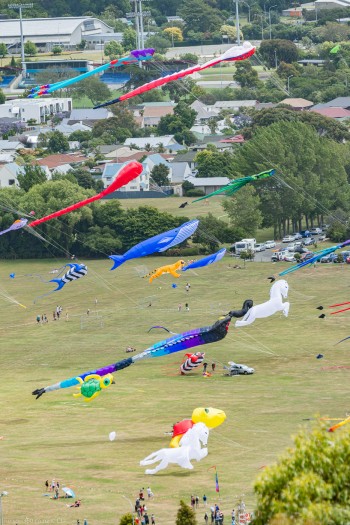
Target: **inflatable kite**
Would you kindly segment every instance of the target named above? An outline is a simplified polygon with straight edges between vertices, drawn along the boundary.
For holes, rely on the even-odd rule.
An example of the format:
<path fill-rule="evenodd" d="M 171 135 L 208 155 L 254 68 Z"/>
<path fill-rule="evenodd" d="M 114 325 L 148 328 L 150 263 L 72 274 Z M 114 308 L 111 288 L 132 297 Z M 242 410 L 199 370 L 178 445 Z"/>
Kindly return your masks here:
<path fill-rule="evenodd" d="M 182 271 L 186 271 L 190 269 L 201 268 L 199 267 L 204 267 L 217 262 L 223 258 L 226 252 L 226 248 L 223 248 L 217 252 L 208 256 L 197 261 L 192 262 L 182 268 Z"/>
<path fill-rule="evenodd" d="M 209 429 L 215 428 L 223 423 L 226 419 L 226 415 L 224 411 L 210 407 L 205 408 L 203 407 L 199 407 L 194 409 L 192 413 L 191 419 L 186 419 L 179 422 L 173 425 L 173 432 L 172 439 L 169 446 L 175 448 L 179 446 L 179 442 L 184 434 L 190 429 L 192 428 L 194 424 L 201 422 L 205 424 Z"/>
<path fill-rule="evenodd" d="M 233 317 L 237 318 L 243 317 L 246 313 L 253 305 L 253 300 L 245 300 L 241 310 L 231 311 L 226 315 L 220 318 L 213 325 L 195 329 L 173 336 L 165 340 L 156 343 L 142 352 L 131 357 L 92 371 L 89 371 L 65 380 L 46 387 L 36 389 L 32 393 L 37 399 L 47 392 L 70 387 L 75 386 L 79 383 L 78 376 L 83 380 L 89 375 L 94 374 L 101 376 L 121 370 L 142 359 L 149 358 L 160 357 L 184 350 L 199 346 L 216 342 L 226 337 L 230 322 Z"/>
<path fill-rule="evenodd" d="M 264 303 L 251 307 L 242 319 L 235 322 L 235 327 L 239 327 L 246 326 L 253 323 L 258 318 L 266 318 L 281 310 L 286 318 L 289 312 L 290 304 L 289 302 L 283 302 L 282 298 L 287 299 L 289 288 L 288 283 L 284 280 L 277 280 L 272 286 L 270 290 L 270 300 Z"/>
<path fill-rule="evenodd" d="M 113 377 L 110 373 L 102 377 L 96 374 L 92 374 L 87 376 L 82 380 L 79 376 L 77 379 L 81 385 L 75 388 L 79 389 L 79 393 L 72 394 L 75 397 L 83 396 L 87 402 L 91 401 L 99 395 L 102 390 L 108 387 L 113 383 Z"/>
<path fill-rule="evenodd" d="M 215 195 L 218 195 L 223 193 L 227 196 L 231 196 L 244 186 L 249 183 L 268 178 L 274 175 L 276 171 L 275 169 L 270 169 L 270 170 L 262 172 L 258 174 L 241 178 L 236 179 L 231 182 L 225 186 L 209 194 L 199 198 L 193 201 L 193 203 L 209 198 Z"/>
<path fill-rule="evenodd" d="M 150 284 L 155 279 L 166 273 L 170 273 L 174 278 L 178 278 L 182 275 L 176 272 L 184 268 L 185 262 L 186 261 L 180 260 L 175 263 L 168 265 L 160 267 L 143 277 L 145 278 L 150 277 L 149 280 Z"/>
<path fill-rule="evenodd" d="M 87 274 L 87 266 L 83 264 L 73 263 L 69 263 L 64 266 L 70 268 L 61 278 L 55 279 L 50 280 L 49 282 L 55 283 L 59 286 L 53 291 L 58 291 L 62 289 L 64 285 L 75 280 L 79 279 Z"/>
<path fill-rule="evenodd" d="M 72 78 L 57 82 L 56 83 L 43 85 L 32 88 L 28 98 L 37 98 L 54 92 L 60 89 L 64 89 L 73 84 L 81 81 L 93 75 L 99 74 L 108 69 L 132 64 L 151 59 L 155 51 L 154 49 L 150 48 L 149 49 L 135 50 L 131 51 L 129 56 L 113 60 L 106 64 L 104 64 L 92 70 Z"/>
<path fill-rule="evenodd" d="M 0 231 L 0 235 L 2 235 L 8 232 L 20 229 L 27 225 L 28 221 L 27 219 L 22 218 L 15 221 L 14 222 L 10 227 L 4 230 Z"/>
<path fill-rule="evenodd" d="M 183 224 L 175 229 L 167 231 L 146 240 L 133 247 L 123 255 L 112 255 L 108 257 L 113 260 L 114 264 L 111 270 L 114 270 L 128 260 L 152 254 L 158 252 L 163 252 L 169 248 L 181 243 L 193 234 L 197 229 L 199 222 L 198 220 L 193 220 Z"/>
<path fill-rule="evenodd" d="M 350 417 L 347 417 L 346 419 L 334 425 L 328 429 L 328 432 L 333 432 L 337 429 L 350 422 Z"/>
<path fill-rule="evenodd" d="M 279 277 L 295 271 L 306 266 L 314 263 L 320 260 L 324 256 L 331 254 L 337 250 L 349 245 L 350 243 L 350 239 L 344 242 L 326 249 L 314 252 L 314 256 L 306 261 L 303 261 L 298 264 L 294 265 L 279 273 Z"/>
<path fill-rule="evenodd" d="M 180 367 L 180 371 L 182 375 L 184 375 L 190 372 L 195 368 L 199 366 L 203 361 L 206 353 L 198 352 L 194 354 L 190 353 L 185 354 L 187 358 L 181 365 Z"/>
<path fill-rule="evenodd" d="M 16 221 L 7 229 L 0 232 L 0 235 L 13 230 L 17 230 L 24 227 L 28 228 L 33 228 L 47 221 L 61 216 L 101 199 L 127 184 L 141 174 L 143 170 L 142 164 L 135 162 L 130 162 L 124 165 L 118 172 L 114 181 L 106 188 L 98 194 L 60 210 L 41 218 L 28 223 L 26 219 L 22 218 Z M 45 241 L 45 239 L 38 234 L 34 234 Z"/>
<path fill-rule="evenodd" d="M 193 425 L 193 427 L 180 439 L 178 448 L 163 448 L 151 454 L 141 461 L 140 462 L 140 466 L 146 466 L 158 462 L 160 463 L 153 469 L 146 469 L 144 474 L 154 474 L 161 470 L 167 468 L 169 464 L 176 464 L 185 469 L 194 469 L 193 465 L 191 464 L 191 460 L 199 461 L 208 455 L 208 451 L 207 446 L 209 434 L 209 429 L 205 424 L 200 422 Z"/>
<path fill-rule="evenodd" d="M 222 62 L 239 61 L 247 59 L 255 53 L 256 48 L 246 41 L 242 46 L 236 46 L 231 48 L 221 55 L 201 65 L 196 65 L 178 72 L 170 74 L 152 81 L 134 89 L 127 93 L 119 97 L 101 104 L 97 105 L 94 109 L 111 105 L 115 103 L 123 101 L 168 83 L 169 82 L 180 79 L 192 74 L 214 66 L 219 64 Z"/>

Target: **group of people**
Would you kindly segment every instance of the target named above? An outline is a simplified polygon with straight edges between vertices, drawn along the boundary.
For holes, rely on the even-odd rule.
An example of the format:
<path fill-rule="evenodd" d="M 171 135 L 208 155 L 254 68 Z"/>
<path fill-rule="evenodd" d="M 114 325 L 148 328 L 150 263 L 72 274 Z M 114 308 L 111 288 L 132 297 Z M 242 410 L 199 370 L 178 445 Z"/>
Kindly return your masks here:
<path fill-rule="evenodd" d="M 135 525 L 155 525 L 155 517 L 153 513 L 150 517 L 148 516 L 147 507 L 145 503 L 140 503 L 145 501 L 144 488 L 139 490 L 138 497 L 135 502 L 135 511 L 137 515 L 135 519 Z M 154 495 L 150 487 L 147 487 L 147 497 L 149 501 Z"/>
<path fill-rule="evenodd" d="M 48 323 L 48 319 L 46 314 L 42 314 L 40 317 L 39 313 L 36 318 L 37 324 L 44 323 Z"/>
<path fill-rule="evenodd" d="M 189 305 L 188 303 L 185 303 L 185 310 L 188 311 L 190 310 Z M 180 302 L 178 306 L 178 311 L 181 311 L 182 309 L 182 305 Z"/>
<path fill-rule="evenodd" d="M 62 306 L 57 305 L 55 311 L 53 313 L 53 318 L 54 322 L 55 320 L 59 320 L 62 312 L 63 310 Z"/>
<path fill-rule="evenodd" d="M 126 349 L 126 353 L 129 353 L 137 351 L 135 350 L 137 349 L 130 346 L 129 345 Z"/>

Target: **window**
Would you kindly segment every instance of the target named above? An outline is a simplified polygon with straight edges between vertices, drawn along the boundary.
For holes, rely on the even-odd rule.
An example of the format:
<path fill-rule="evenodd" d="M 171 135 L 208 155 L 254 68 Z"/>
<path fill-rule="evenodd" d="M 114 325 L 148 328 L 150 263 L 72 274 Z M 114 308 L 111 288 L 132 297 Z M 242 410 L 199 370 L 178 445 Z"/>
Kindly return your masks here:
<path fill-rule="evenodd" d="M 15 180 L 13 179 L 9 179 L 8 182 L 9 186 L 15 185 Z"/>

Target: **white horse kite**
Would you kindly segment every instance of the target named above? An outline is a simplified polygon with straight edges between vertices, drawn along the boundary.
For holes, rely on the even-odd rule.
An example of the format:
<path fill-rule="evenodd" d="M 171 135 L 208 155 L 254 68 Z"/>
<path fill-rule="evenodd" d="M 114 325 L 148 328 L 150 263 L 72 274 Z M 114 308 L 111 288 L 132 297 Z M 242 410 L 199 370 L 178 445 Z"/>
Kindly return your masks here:
<path fill-rule="evenodd" d="M 268 317 L 279 311 L 282 311 L 286 318 L 288 315 L 290 306 L 290 302 L 283 302 L 283 299 L 287 299 L 289 288 L 287 281 L 283 280 L 277 280 L 272 286 L 270 290 L 270 300 L 261 304 L 252 307 L 241 320 L 236 320 L 235 327 L 247 326 L 255 321 L 255 319 Z"/>
<path fill-rule="evenodd" d="M 152 453 L 140 462 L 141 466 L 149 465 L 159 461 L 160 463 L 153 469 L 147 469 L 144 474 L 154 474 L 161 470 L 166 468 L 171 463 L 177 464 L 183 468 L 190 469 L 194 468 L 190 461 L 193 460 L 199 461 L 208 455 L 208 450 L 206 447 L 208 441 L 209 431 L 208 427 L 203 423 L 200 422 L 193 425 L 193 427 L 185 433 L 179 443 L 179 447 L 175 448 L 164 448 Z M 203 443 L 204 448 L 200 447 Z"/>

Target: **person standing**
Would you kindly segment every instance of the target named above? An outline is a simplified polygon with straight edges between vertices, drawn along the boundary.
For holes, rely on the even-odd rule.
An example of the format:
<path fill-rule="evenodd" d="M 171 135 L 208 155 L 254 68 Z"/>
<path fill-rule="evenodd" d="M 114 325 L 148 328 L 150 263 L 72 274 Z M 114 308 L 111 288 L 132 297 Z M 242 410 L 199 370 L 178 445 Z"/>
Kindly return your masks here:
<path fill-rule="evenodd" d="M 196 508 L 198 508 L 199 504 L 199 498 L 196 494 L 195 501 Z"/>
<path fill-rule="evenodd" d="M 155 517 L 153 513 L 151 516 L 151 525 L 155 525 Z"/>
<path fill-rule="evenodd" d="M 208 518 L 209 520 L 207 512 L 205 512 L 204 519 L 206 525 L 208 525 Z"/>
<path fill-rule="evenodd" d="M 181 302 L 178 306 L 178 310 L 179 312 L 182 310 L 182 306 Z"/>
<path fill-rule="evenodd" d="M 185 305 L 186 312 L 187 311 L 191 310 L 189 309 L 189 305 L 187 302 Z"/>
<path fill-rule="evenodd" d="M 205 494 L 204 493 L 202 500 L 203 498 L 203 502 L 206 507 L 207 504 L 207 498 Z M 206 372 L 207 363 L 205 363 L 203 364 L 204 368 L 204 372 Z"/>
<path fill-rule="evenodd" d="M 49 482 L 47 479 L 45 482 L 45 486 L 47 491 L 49 490 Z"/>
<path fill-rule="evenodd" d="M 216 372 L 215 371 L 216 364 L 213 362 L 211 366 L 212 366 L 212 372 Z"/>

